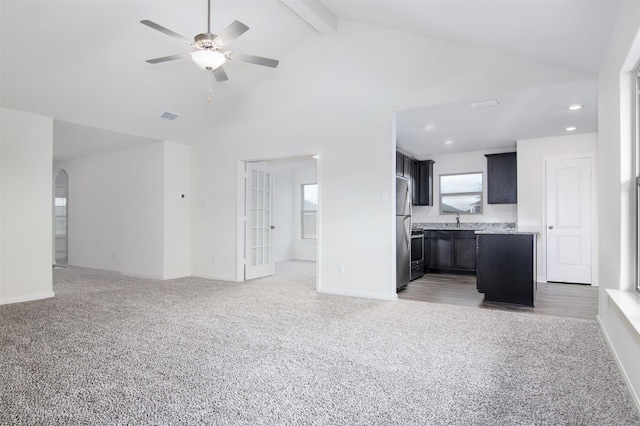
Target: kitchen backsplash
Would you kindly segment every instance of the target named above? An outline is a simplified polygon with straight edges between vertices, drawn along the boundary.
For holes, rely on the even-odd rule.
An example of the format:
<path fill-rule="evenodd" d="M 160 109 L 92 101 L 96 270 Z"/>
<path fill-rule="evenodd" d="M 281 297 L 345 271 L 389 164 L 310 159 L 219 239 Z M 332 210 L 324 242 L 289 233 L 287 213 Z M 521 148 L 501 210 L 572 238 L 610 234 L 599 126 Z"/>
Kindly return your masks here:
<path fill-rule="evenodd" d="M 459 224 L 453 223 L 441 223 L 420 222 L 416 223 L 413 223 L 412 227 L 418 229 L 441 230 L 457 229 L 470 230 L 497 231 L 502 231 L 517 230 L 517 224 L 512 222 L 500 223 L 499 222 L 493 223 L 478 222 L 474 223 L 470 222 L 463 222 Z"/>

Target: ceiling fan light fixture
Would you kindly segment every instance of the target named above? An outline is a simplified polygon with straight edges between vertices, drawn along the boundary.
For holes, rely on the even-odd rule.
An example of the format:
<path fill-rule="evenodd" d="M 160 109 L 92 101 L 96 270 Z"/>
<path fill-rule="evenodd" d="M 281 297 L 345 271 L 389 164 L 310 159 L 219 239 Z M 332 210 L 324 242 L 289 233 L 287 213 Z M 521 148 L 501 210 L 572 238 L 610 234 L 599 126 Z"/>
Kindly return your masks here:
<path fill-rule="evenodd" d="M 204 69 L 209 70 L 213 70 L 218 68 L 226 62 L 226 56 L 220 52 L 213 50 L 206 49 L 197 51 L 192 54 L 192 58 L 194 62 Z"/>

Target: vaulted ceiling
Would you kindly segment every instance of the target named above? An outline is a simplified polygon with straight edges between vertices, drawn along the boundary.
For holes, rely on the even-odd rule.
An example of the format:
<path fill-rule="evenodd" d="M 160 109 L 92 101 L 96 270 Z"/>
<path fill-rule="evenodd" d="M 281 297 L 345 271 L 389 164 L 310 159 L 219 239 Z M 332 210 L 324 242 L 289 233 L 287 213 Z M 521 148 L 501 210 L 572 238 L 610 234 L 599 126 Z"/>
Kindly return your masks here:
<path fill-rule="evenodd" d="M 189 38 L 206 30 L 207 1 L 154 1 L 72 0 L 19 1 L 3 0 L 0 4 L 1 69 L 1 98 L 2 106 L 54 117 L 60 135 L 76 130 L 85 132 L 80 139 L 91 138 L 90 129 L 95 128 L 122 133 L 131 145 L 155 139 L 191 143 L 227 111 L 240 103 L 244 95 L 263 80 L 271 78 L 278 70 L 234 61 L 224 65 L 230 81 L 219 83 L 188 59 L 152 65 L 144 60 L 188 51 L 192 48 L 138 23 L 147 18 Z M 288 54 L 303 46 L 309 37 L 330 37 L 331 31 L 340 31 L 339 20 L 350 20 L 516 56 L 578 71 L 586 78 L 562 87 L 541 88 L 535 93 L 492 93 L 501 105 L 482 116 L 468 115 L 470 99 L 398 113 L 398 146 L 419 157 L 443 151 L 443 139 L 459 139 L 459 149 L 469 150 L 513 143 L 515 138 L 551 136 L 550 131 L 565 132 L 564 103 L 584 103 L 579 121 L 574 114 L 577 131 L 596 131 L 595 88 L 597 74 L 617 9 L 617 0 L 508 0 L 342 1 L 262 0 L 228 1 L 212 0 L 211 32 L 218 33 L 235 19 L 247 24 L 251 29 L 231 44 L 230 50 L 278 59 L 285 65 Z M 507 123 L 514 131 L 493 135 L 494 127 L 486 125 L 489 116 L 498 123 Z M 468 134 L 481 123 L 486 143 Z M 165 111 L 179 115 L 175 122 L 160 118 Z M 67 149 L 78 151 L 83 141 L 77 141 Z M 67 133 L 57 144 L 73 138 Z M 514 110 L 521 111 L 521 118 L 513 118 Z M 425 131 L 430 122 L 437 127 Z"/>

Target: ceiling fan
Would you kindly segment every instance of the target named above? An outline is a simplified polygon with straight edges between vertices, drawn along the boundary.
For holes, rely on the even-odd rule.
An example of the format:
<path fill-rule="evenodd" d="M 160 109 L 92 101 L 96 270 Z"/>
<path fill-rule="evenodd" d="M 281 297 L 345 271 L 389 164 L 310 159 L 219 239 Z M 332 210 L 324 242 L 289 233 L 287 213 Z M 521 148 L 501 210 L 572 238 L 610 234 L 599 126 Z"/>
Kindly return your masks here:
<path fill-rule="evenodd" d="M 191 57 L 198 65 L 207 71 L 211 71 L 218 82 L 227 81 L 228 77 L 222 66 L 228 60 L 232 60 L 274 68 L 278 66 L 278 60 L 229 51 L 225 48 L 250 28 L 236 19 L 218 35 L 211 33 L 210 27 L 211 15 L 211 0 L 208 0 L 207 19 L 207 32 L 196 35 L 192 41 L 185 37 L 149 20 L 139 21 L 144 25 L 177 39 L 186 44 L 195 47 L 194 51 L 146 60 L 149 64 L 154 64 Z"/>

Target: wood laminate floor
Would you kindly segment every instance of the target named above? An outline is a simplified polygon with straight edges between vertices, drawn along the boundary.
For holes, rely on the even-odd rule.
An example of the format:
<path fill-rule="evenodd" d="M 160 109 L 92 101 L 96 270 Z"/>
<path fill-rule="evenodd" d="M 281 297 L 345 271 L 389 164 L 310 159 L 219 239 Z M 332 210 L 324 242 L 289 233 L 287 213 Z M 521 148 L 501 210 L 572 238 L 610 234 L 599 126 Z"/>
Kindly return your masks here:
<path fill-rule="evenodd" d="M 434 274 L 425 274 L 424 276 L 409 283 L 406 289 L 397 294 L 400 299 L 476 307 L 486 309 L 495 309 L 531 313 L 531 314 L 570 317 L 585 319 L 595 319 L 597 314 L 598 296 L 598 288 L 586 285 L 553 283 L 538 283 L 535 302 L 535 307 L 530 307 L 505 303 L 485 302 L 483 294 L 476 291 L 476 277 L 472 275 Z"/>

